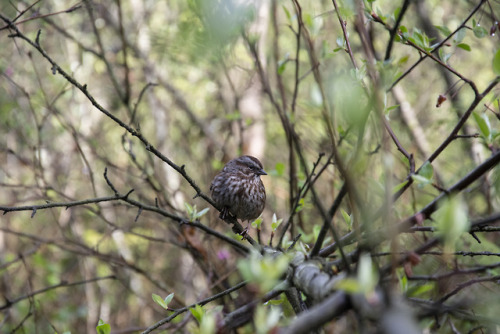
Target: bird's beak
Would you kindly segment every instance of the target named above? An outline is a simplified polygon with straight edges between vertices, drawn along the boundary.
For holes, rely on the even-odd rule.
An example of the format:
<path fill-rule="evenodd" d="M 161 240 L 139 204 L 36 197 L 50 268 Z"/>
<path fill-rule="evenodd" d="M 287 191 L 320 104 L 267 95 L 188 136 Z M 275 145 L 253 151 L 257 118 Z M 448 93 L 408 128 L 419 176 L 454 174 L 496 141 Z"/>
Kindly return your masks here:
<path fill-rule="evenodd" d="M 263 169 L 259 169 L 261 170 L 257 171 L 257 175 L 268 175 Z"/>

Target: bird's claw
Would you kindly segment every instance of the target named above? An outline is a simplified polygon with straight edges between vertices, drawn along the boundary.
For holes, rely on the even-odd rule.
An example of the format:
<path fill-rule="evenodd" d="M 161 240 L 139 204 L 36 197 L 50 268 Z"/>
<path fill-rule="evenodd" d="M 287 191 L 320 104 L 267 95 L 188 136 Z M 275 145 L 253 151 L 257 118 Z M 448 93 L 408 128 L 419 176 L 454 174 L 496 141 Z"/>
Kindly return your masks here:
<path fill-rule="evenodd" d="M 230 216 L 229 211 L 230 210 L 226 207 L 223 207 L 220 212 L 219 218 L 223 220 L 224 220 Z"/>

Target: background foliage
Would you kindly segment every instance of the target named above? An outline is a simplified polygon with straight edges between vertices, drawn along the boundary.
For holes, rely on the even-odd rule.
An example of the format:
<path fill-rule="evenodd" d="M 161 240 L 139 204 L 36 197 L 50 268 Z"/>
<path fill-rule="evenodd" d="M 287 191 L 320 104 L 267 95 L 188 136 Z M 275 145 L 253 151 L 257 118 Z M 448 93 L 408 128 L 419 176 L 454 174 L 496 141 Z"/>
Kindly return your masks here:
<path fill-rule="evenodd" d="M 181 1 L 45 1 L 0 3 L 0 212 L 0 332 L 95 332 L 97 326 L 104 332 L 148 332 L 161 329 L 206 333 L 217 330 L 307 332 L 322 326 L 327 330 L 397 332 L 402 329 L 433 332 L 498 332 L 500 251 L 497 224 L 500 219 L 499 92 L 500 71 L 499 30 L 500 4 L 497 0 L 423 1 Z M 260 157 L 269 175 L 263 177 L 268 197 L 265 212 L 247 241 L 234 233 L 242 229 L 234 220 L 221 221 L 207 194 L 211 180 L 224 163 L 243 153 Z M 330 283 L 321 285 L 300 278 L 313 268 Z M 324 319 L 311 320 L 327 302 L 336 302 Z M 318 296 L 308 286 L 318 287 Z"/>

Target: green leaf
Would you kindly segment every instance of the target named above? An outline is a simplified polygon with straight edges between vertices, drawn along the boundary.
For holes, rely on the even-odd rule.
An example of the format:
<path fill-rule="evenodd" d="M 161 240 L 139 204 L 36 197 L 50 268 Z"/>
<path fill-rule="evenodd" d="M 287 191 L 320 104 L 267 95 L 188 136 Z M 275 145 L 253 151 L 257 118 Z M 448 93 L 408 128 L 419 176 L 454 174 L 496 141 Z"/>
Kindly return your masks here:
<path fill-rule="evenodd" d="M 473 31 L 474 35 L 478 38 L 482 38 L 488 35 L 488 32 L 484 27 L 477 25 L 473 28 Z"/>
<path fill-rule="evenodd" d="M 495 54 L 494 58 L 493 59 L 493 70 L 496 75 L 500 75 L 500 47 Z"/>
<path fill-rule="evenodd" d="M 279 321 L 281 317 L 282 312 L 281 308 L 277 307 L 271 307 L 262 305 L 258 305 L 255 311 L 254 316 L 254 320 L 255 332 L 259 334 L 262 333 L 272 333 L 276 332 L 277 326 Z"/>
<path fill-rule="evenodd" d="M 226 120 L 233 121 L 239 120 L 241 119 L 241 115 L 239 111 L 235 111 L 235 112 L 228 114 L 227 114 L 224 116 Z"/>
<path fill-rule="evenodd" d="M 336 42 L 336 43 L 339 47 L 340 48 L 344 48 L 345 42 L 345 41 L 343 37 L 337 37 Z"/>
<path fill-rule="evenodd" d="M 277 217 L 275 213 L 274 212 L 272 219 L 271 228 L 272 226 L 273 231 L 277 231 L 276 230 L 280 225 L 282 223 L 283 219 L 277 219 Z"/>
<path fill-rule="evenodd" d="M 361 286 L 364 293 L 367 294 L 373 292 L 373 291 L 377 285 L 379 280 L 379 276 L 373 265 L 371 255 L 365 253 L 360 256 L 358 264 L 358 269 L 357 278 Z"/>
<path fill-rule="evenodd" d="M 448 27 L 444 26 L 437 26 L 436 24 L 435 28 L 439 30 L 445 37 L 449 36 L 451 33 L 450 29 Z"/>
<path fill-rule="evenodd" d="M 190 311 L 191 313 L 195 318 L 198 322 L 199 323 L 201 323 L 202 318 L 205 313 L 205 311 L 201 306 L 197 304 L 192 308 L 190 308 Z"/>
<path fill-rule="evenodd" d="M 407 294 L 406 292 L 407 297 L 418 297 L 425 293 L 434 289 L 435 288 L 434 283 L 427 283 L 429 284 L 425 284 L 417 286 L 412 287 L 408 289 Z"/>
<path fill-rule="evenodd" d="M 466 32 L 466 28 L 461 28 L 455 35 L 453 39 L 456 44 L 461 43 L 464 38 L 465 38 Z"/>
<path fill-rule="evenodd" d="M 278 75 L 281 75 L 284 71 L 286 68 L 287 61 L 279 61 L 278 63 L 278 67 L 277 71 Z"/>
<path fill-rule="evenodd" d="M 262 256 L 259 252 L 254 250 L 247 258 L 238 261 L 237 266 L 244 279 L 256 285 L 261 292 L 266 292 L 275 287 L 278 282 L 282 280 L 284 274 L 288 268 L 289 262 L 289 257 L 285 254 L 277 256 L 272 256 L 268 255 Z"/>
<path fill-rule="evenodd" d="M 431 180 L 433 176 L 433 166 L 428 162 L 430 161 L 426 161 L 420 169 L 419 173 L 417 174 L 427 179 Z"/>
<path fill-rule="evenodd" d="M 206 208 L 202 210 L 201 211 L 196 213 L 195 216 L 196 219 L 201 217 L 206 214 L 209 210 L 209 208 Z"/>
<path fill-rule="evenodd" d="M 170 293 L 167 297 L 165 297 L 164 301 L 167 306 L 168 306 L 168 304 L 172 301 L 174 297 L 174 293 Z"/>
<path fill-rule="evenodd" d="M 438 52 L 439 52 L 439 56 L 441 60 L 445 63 L 447 63 L 452 54 L 450 53 L 446 53 L 443 48 L 440 48 Z"/>
<path fill-rule="evenodd" d="M 402 25 L 399 28 L 399 30 L 401 33 L 404 39 L 408 39 L 409 37 L 409 33 L 407 27 L 406 27 Z"/>
<path fill-rule="evenodd" d="M 358 270 L 356 278 L 348 278 L 339 280 L 335 284 L 335 288 L 346 292 L 351 294 L 358 293 L 362 293 L 368 295 L 372 293 L 377 285 L 379 280 L 378 272 L 374 269 L 370 255 L 365 253 L 360 256 L 358 264 Z"/>
<path fill-rule="evenodd" d="M 421 187 L 422 187 L 428 184 L 432 183 L 432 181 L 428 179 L 417 174 L 410 175 L 414 182 L 415 182 Z"/>
<path fill-rule="evenodd" d="M 350 229 L 352 226 L 352 217 L 343 209 L 341 209 L 341 213 L 345 221 L 349 227 Z"/>
<path fill-rule="evenodd" d="M 256 219 L 251 223 L 252 227 L 259 229 L 261 228 L 261 225 L 263 221 L 262 217 L 260 217 Z"/>
<path fill-rule="evenodd" d="M 158 295 L 153 293 L 152 296 L 153 301 L 162 307 L 162 308 L 167 309 L 168 309 L 168 305 L 162 297 Z M 173 298 L 173 294 L 171 294 L 172 296 Z"/>
<path fill-rule="evenodd" d="M 403 188 L 407 183 L 409 181 L 405 181 L 393 187 L 392 192 L 393 190 L 393 193 L 397 192 Z"/>
<path fill-rule="evenodd" d="M 344 291 L 348 293 L 353 294 L 361 292 L 361 288 L 360 284 L 356 279 L 352 278 L 348 278 L 337 281 L 334 285 L 336 289 Z"/>
<path fill-rule="evenodd" d="M 190 215 L 191 216 L 193 212 L 193 208 L 189 203 L 185 202 L 184 204 L 187 212 L 189 216 Z"/>
<path fill-rule="evenodd" d="M 480 116 L 475 112 L 473 112 L 473 116 L 475 121 L 479 128 L 484 139 L 487 143 L 491 142 L 492 136 L 491 125 L 488 118 L 486 114 L 482 114 L 482 116 Z"/>
<path fill-rule="evenodd" d="M 298 205 L 295 210 L 296 213 L 300 212 L 303 209 L 305 201 L 304 198 L 301 198 L 299 201 Z"/>
<path fill-rule="evenodd" d="M 105 323 L 102 319 L 100 319 L 98 324 L 96 328 L 97 334 L 109 334 L 111 333 L 111 329 L 110 325 Z"/>
<path fill-rule="evenodd" d="M 291 21 L 291 15 L 288 9 L 284 6 L 282 6 L 283 9 L 288 20 L 289 21 Z"/>
<path fill-rule="evenodd" d="M 278 176 L 283 176 L 285 171 L 285 164 L 283 163 L 278 163 L 275 165 L 275 169 L 276 171 Z"/>
<path fill-rule="evenodd" d="M 401 271 L 398 275 L 398 279 L 400 284 L 401 289 L 401 293 L 406 293 L 408 289 L 408 279 L 406 275 Z"/>
<path fill-rule="evenodd" d="M 440 204 L 440 208 L 435 213 L 432 217 L 436 223 L 436 233 L 442 240 L 444 244 L 445 253 L 450 253 L 454 252 L 456 243 L 464 232 L 468 231 L 470 224 L 468 218 L 468 214 L 467 205 L 459 195 L 455 195 L 444 199 Z"/>
<path fill-rule="evenodd" d="M 409 59 L 409 55 L 404 55 L 406 56 L 401 57 L 397 63 L 398 67 L 399 66 L 405 65 L 408 61 Z"/>
<path fill-rule="evenodd" d="M 277 71 L 280 76 L 284 71 L 288 62 L 289 58 L 289 53 L 286 53 L 283 59 L 279 60 L 278 63 L 278 67 Z"/>
<path fill-rule="evenodd" d="M 458 47 L 462 49 L 470 52 L 471 51 L 471 47 L 468 44 L 464 43 L 460 43 L 456 45 Z"/>

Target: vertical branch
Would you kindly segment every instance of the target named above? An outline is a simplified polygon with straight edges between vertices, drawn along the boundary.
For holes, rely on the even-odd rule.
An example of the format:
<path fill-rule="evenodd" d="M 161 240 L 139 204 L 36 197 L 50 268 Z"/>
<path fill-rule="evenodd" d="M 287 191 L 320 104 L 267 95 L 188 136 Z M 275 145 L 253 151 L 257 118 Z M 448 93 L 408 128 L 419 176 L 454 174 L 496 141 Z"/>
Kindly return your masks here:
<path fill-rule="evenodd" d="M 384 59 L 386 61 L 390 59 L 392 48 L 394 42 L 394 38 L 398 30 L 403 17 L 405 14 L 409 6 L 410 2 L 410 0 L 404 0 L 404 2 L 402 6 L 399 14 L 393 27 L 390 31 L 390 35 Z"/>
<path fill-rule="evenodd" d="M 346 27 L 346 21 L 341 18 L 340 14 L 336 0 L 332 0 L 337 17 L 342 29 L 344 37 L 344 39 L 346 43 L 346 48 L 352 63 L 355 68 L 357 69 L 358 67 L 351 48 L 349 39 Z"/>
<path fill-rule="evenodd" d="M 127 51 L 128 47 L 126 42 L 124 29 L 123 22 L 122 4 L 121 0 L 116 0 L 118 8 L 119 30 L 120 37 L 122 42 L 123 59 L 124 71 L 125 69 L 124 78 L 124 82 L 125 90 L 123 98 L 125 104 L 129 104 L 131 92 L 130 81 L 130 73 L 129 75 L 130 70 L 128 64 L 128 55 Z"/>
<path fill-rule="evenodd" d="M 121 100 L 126 104 L 125 95 L 120 86 L 110 63 L 106 56 L 105 51 L 104 45 L 102 41 L 100 33 L 97 28 L 95 23 L 94 10 L 91 5 L 90 0 L 84 0 L 87 11 L 89 15 L 91 25 L 97 42 L 102 59 L 105 64 L 108 74 L 115 89 Z"/>

